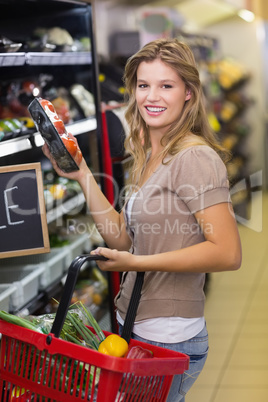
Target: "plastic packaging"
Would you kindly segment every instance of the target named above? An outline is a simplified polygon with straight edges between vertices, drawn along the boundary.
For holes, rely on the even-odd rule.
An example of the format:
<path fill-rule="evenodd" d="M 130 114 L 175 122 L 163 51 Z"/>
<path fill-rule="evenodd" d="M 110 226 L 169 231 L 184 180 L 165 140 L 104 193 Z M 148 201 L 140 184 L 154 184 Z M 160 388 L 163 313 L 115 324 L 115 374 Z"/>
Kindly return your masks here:
<path fill-rule="evenodd" d="M 33 119 L 37 129 L 40 133 L 47 144 L 51 153 L 57 164 L 61 170 L 67 173 L 79 170 L 79 167 L 75 161 L 73 156 L 69 153 L 60 135 L 65 133 L 65 127 L 62 121 L 58 117 L 51 103 L 41 98 L 35 98 L 28 107 L 28 109 Z M 61 122 L 61 126 L 62 132 L 55 128 L 55 124 L 59 125 Z M 45 108 L 40 104 L 44 101 L 48 102 Z"/>

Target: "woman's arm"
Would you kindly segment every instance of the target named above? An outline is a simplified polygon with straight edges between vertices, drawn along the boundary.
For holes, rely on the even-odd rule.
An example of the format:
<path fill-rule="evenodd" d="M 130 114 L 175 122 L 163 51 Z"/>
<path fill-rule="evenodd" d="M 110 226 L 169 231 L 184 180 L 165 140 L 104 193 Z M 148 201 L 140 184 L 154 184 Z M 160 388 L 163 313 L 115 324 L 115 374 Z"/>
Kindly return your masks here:
<path fill-rule="evenodd" d="M 92 173 L 83 158 L 78 171 L 69 173 L 64 173 L 57 165 L 50 153 L 46 143 L 43 147 L 43 152 L 50 160 L 53 167 L 59 176 L 65 177 L 77 181 L 80 185 L 85 196 L 88 207 L 99 232 L 109 247 L 118 249 L 119 250 L 129 250 L 131 243 L 130 239 L 126 231 L 124 220 L 123 213 L 118 213 L 109 202 L 100 189 Z"/>
<path fill-rule="evenodd" d="M 227 203 L 222 203 L 209 207 L 195 214 L 196 219 L 204 231 L 205 241 L 195 245 L 178 250 L 164 253 L 146 256 L 132 255 L 128 253 L 102 248 L 97 249 L 95 252 L 109 258 L 109 261 L 99 263 L 100 268 L 104 270 L 121 271 L 131 270 L 138 271 L 159 271 L 182 272 L 217 272 L 222 271 L 235 270 L 239 268 L 241 264 L 241 256 L 242 256 L 240 239 L 234 215 L 231 204 Z"/>

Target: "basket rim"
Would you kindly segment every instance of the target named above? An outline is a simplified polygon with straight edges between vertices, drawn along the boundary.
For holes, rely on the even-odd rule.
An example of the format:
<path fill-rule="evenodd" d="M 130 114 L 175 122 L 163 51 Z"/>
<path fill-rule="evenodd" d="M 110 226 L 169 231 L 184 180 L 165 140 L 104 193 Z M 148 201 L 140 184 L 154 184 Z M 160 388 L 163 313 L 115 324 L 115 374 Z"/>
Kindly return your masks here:
<path fill-rule="evenodd" d="M 150 376 L 151 375 L 169 375 L 182 374 L 189 366 L 189 356 L 185 354 L 135 340 L 131 339 L 129 345 L 132 346 L 138 345 L 149 349 L 153 351 L 155 357 L 148 359 L 134 359 L 115 357 L 102 354 L 100 352 L 57 338 L 52 334 L 47 335 L 6 322 L 0 319 L 0 333 L 8 338 L 17 340 L 33 346 L 41 351 L 46 350 L 51 354 L 58 354 L 107 370 L 120 373 L 132 373 L 136 375 Z M 47 339 L 49 335 L 51 338 L 51 342 L 48 346 Z M 112 332 L 103 331 L 106 336 Z"/>

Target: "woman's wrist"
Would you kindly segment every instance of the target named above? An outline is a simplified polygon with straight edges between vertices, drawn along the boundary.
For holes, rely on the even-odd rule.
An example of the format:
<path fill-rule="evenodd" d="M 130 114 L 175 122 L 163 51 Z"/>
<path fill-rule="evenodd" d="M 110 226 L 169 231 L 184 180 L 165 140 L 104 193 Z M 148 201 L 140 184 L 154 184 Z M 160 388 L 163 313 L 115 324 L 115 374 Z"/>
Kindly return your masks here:
<path fill-rule="evenodd" d="M 147 256 L 137 255 L 131 255 L 133 256 L 131 266 L 131 270 L 141 272 L 145 271 L 145 267 L 144 260 L 146 257 Z"/>
<path fill-rule="evenodd" d="M 93 175 L 86 163 L 84 159 L 83 159 L 79 167 L 79 171 L 77 171 L 77 175 L 76 179 L 81 186 L 89 181 L 92 176 L 93 178 Z"/>

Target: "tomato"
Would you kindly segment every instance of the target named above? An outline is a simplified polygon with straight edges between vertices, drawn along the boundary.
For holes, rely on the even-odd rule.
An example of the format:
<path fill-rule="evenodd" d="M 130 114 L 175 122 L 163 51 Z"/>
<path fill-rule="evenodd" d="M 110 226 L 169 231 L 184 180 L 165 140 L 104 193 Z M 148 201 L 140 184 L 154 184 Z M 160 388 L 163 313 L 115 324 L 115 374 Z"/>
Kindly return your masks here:
<path fill-rule="evenodd" d="M 75 157 L 75 161 L 78 166 L 79 166 L 82 160 L 82 153 L 80 149 L 79 148 Z"/>
<path fill-rule="evenodd" d="M 63 135 L 61 138 L 66 148 L 72 157 L 75 158 L 76 155 L 78 150 L 77 144 L 74 139 L 71 138 L 66 135 Z"/>
<path fill-rule="evenodd" d="M 65 126 L 62 120 L 56 120 L 58 121 L 54 121 L 54 123 L 53 123 L 55 127 L 58 132 L 59 135 L 61 135 L 65 133 L 66 132 L 65 127 Z"/>
<path fill-rule="evenodd" d="M 66 125 L 70 120 L 70 113 L 69 106 L 68 102 L 61 97 L 59 97 L 54 99 L 53 100 L 53 105 L 56 111 L 56 112 Z"/>
<path fill-rule="evenodd" d="M 45 99 L 41 99 L 40 102 L 41 106 L 45 109 L 47 107 L 51 112 L 56 113 L 55 109 L 52 103 L 49 101 Z"/>

